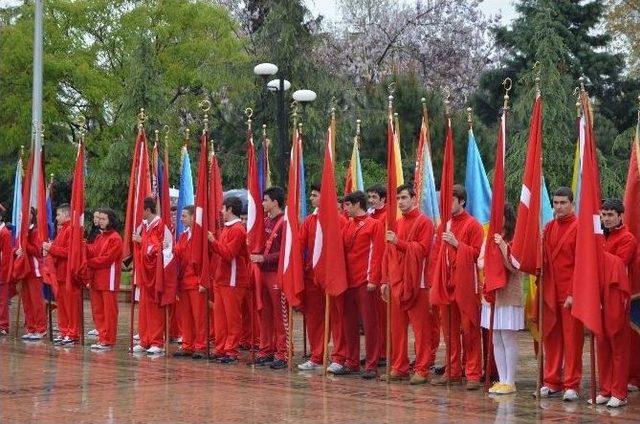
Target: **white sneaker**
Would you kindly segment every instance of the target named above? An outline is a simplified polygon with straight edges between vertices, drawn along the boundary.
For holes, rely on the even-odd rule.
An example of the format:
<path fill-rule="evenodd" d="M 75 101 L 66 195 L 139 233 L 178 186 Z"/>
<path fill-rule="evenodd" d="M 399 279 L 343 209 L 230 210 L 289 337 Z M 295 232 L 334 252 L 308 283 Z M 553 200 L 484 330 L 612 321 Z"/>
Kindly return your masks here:
<path fill-rule="evenodd" d="M 637 386 L 633 384 L 629 383 L 627 387 L 628 391 L 631 392 L 635 392 L 640 390 L 640 388 Z"/>
<path fill-rule="evenodd" d="M 343 366 L 337 363 L 333 362 L 328 366 L 327 371 L 327 372 L 331 373 L 335 373 L 341 371 L 343 368 Z"/>
<path fill-rule="evenodd" d="M 298 365 L 298 369 L 302 371 L 312 371 L 321 368 L 321 365 L 315 363 L 309 360 L 304 363 Z"/>
<path fill-rule="evenodd" d="M 32 340 L 35 334 L 33 333 L 27 333 L 22 336 L 21 337 L 22 340 Z"/>
<path fill-rule="evenodd" d="M 53 339 L 53 343 L 57 343 L 61 342 L 64 338 L 61 336 L 57 336 Z"/>
<path fill-rule="evenodd" d="M 87 336 L 92 336 L 96 337 L 100 334 L 99 333 L 97 329 L 92 329 L 94 330 L 90 330 L 87 334 L 89 335 Z"/>
<path fill-rule="evenodd" d="M 150 355 L 162 354 L 164 353 L 164 349 L 160 347 L 156 346 L 151 346 L 150 348 L 146 350 L 146 353 Z"/>
<path fill-rule="evenodd" d="M 602 405 L 607 403 L 610 399 L 610 397 L 608 397 L 598 394 L 596 397 L 595 401 L 596 405 Z M 590 404 L 593 404 L 591 397 L 587 402 Z"/>
<path fill-rule="evenodd" d="M 32 333 L 31 341 L 32 340 L 41 340 L 47 335 L 46 331 L 45 333 Z"/>
<path fill-rule="evenodd" d="M 133 337 L 134 340 L 140 340 L 140 336 L 139 334 L 135 334 Z"/>
<path fill-rule="evenodd" d="M 546 386 L 542 386 L 540 389 L 540 397 L 542 398 L 546 398 L 551 397 L 560 393 L 560 391 L 553 391 L 550 387 Z M 536 397 L 538 393 L 534 391 L 532 396 Z"/>
<path fill-rule="evenodd" d="M 611 397 L 611 398 L 606 405 L 608 407 L 612 408 L 616 408 L 627 405 L 627 399 L 619 399 L 614 396 L 615 397 Z"/>
<path fill-rule="evenodd" d="M 575 390 L 571 389 L 569 389 L 565 391 L 563 397 L 563 401 L 573 401 L 578 400 L 578 394 Z"/>
<path fill-rule="evenodd" d="M 133 348 L 133 353 L 142 353 L 146 351 L 146 350 L 143 346 L 139 345 L 135 345 Z"/>

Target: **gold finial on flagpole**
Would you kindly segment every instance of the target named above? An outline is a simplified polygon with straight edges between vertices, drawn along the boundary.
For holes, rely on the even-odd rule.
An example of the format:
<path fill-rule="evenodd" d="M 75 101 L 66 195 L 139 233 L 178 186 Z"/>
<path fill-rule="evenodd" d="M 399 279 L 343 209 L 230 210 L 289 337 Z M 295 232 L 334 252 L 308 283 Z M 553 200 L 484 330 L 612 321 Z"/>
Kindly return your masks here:
<path fill-rule="evenodd" d="M 189 128 L 185 128 L 184 132 L 184 136 L 183 145 L 186 146 L 188 145 L 190 134 L 190 130 Z"/>
<path fill-rule="evenodd" d="M 424 97 L 422 97 L 421 100 L 423 115 L 424 116 L 426 116 L 427 112 L 426 98 Z"/>
<path fill-rule="evenodd" d="M 164 147 L 166 151 L 168 148 L 169 137 L 170 129 L 169 125 L 165 125 L 163 126 L 164 136 Z"/>
<path fill-rule="evenodd" d="M 22 159 L 24 156 L 24 145 L 21 145 L 20 148 L 19 159 Z"/>
<path fill-rule="evenodd" d="M 298 107 L 299 105 L 297 101 L 295 100 L 291 102 L 290 108 L 292 109 L 293 127 L 294 131 L 297 127 L 298 119 Z"/>
<path fill-rule="evenodd" d="M 541 93 L 540 83 L 541 79 L 540 62 L 536 61 L 534 64 L 532 69 L 535 71 L 534 84 L 535 82 L 536 91 L 537 95 L 540 95 Z"/>
<path fill-rule="evenodd" d="M 209 128 L 209 118 L 208 113 L 211 108 L 211 102 L 207 99 L 203 99 L 199 104 L 199 105 L 201 109 L 203 113 L 204 111 L 203 122 L 203 129 L 202 133 L 205 134 L 208 132 Z"/>
<path fill-rule="evenodd" d="M 469 129 L 472 129 L 473 125 L 473 119 L 472 114 L 473 110 L 471 107 L 467 107 L 466 109 L 467 117 L 467 122 L 469 126 Z"/>
<path fill-rule="evenodd" d="M 156 129 L 154 132 L 155 138 L 155 143 L 158 144 L 159 140 L 159 130 Z"/>
<path fill-rule="evenodd" d="M 361 121 L 360 119 L 356 119 L 356 134 L 354 138 L 354 144 L 357 146 L 355 147 L 359 147 L 361 139 Z"/>
<path fill-rule="evenodd" d="M 86 118 L 82 115 L 78 115 L 75 122 L 77 126 L 78 125 L 79 129 L 78 129 L 80 136 L 80 142 L 83 143 L 85 142 L 86 128 Z"/>
<path fill-rule="evenodd" d="M 504 98 L 503 96 L 504 101 L 503 106 L 503 111 L 505 111 L 509 110 L 509 105 L 508 103 L 510 98 L 509 93 L 511 91 L 512 87 L 512 82 L 511 78 L 507 77 L 503 81 L 502 85 L 505 91 Z"/>
<path fill-rule="evenodd" d="M 252 123 L 253 109 L 249 107 L 245 109 L 245 114 L 247 117 L 247 124 L 248 132 L 251 133 L 252 131 Z"/>
<path fill-rule="evenodd" d="M 149 115 L 145 114 L 145 109 L 140 107 L 140 111 L 137 115 L 138 127 L 139 132 L 142 132 L 144 129 L 144 124 L 146 120 L 147 122 L 148 116 Z"/>
<path fill-rule="evenodd" d="M 640 94 L 637 98 L 638 102 L 638 120 L 640 123 Z"/>
<path fill-rule="evenodd" d="M 582 115 L 580 98 L 580 94 L 581 92 L 580 87 L 575 87 L 573 93 L 573 94 L 576 98 L 576 104 L 575 102 L 577 118 L 580 118 Z"/>
<path fill-rule="evenodd" d="M 53 184 L 54 177 L 54 173 L 50 173 L 50 184 Z"/>
<path fill-rule="evenodd" d="M 450 118 L 451 112 L 451 95 L 449 87 L 444 87 L 443 92 L 444 99 L 445 115 L 448 118 Z"/>

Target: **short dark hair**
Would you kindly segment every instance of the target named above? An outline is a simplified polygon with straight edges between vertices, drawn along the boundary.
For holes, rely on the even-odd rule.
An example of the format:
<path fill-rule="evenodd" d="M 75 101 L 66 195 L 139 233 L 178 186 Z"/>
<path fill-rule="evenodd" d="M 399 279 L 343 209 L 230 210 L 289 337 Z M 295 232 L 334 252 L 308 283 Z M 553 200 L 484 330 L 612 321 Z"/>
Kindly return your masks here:
<path fill-rule="evenodd" d="M 625 212 L 625 208 L 623 203 L 621 199 L 615 198 L 608 198 L 603 201 L 601 209 L 604 210 L 612 210 L 616 211 L 619 215 L 624 213 Z"/>
<path fill-rule="evenodd" d="M 56 211 L 59 211 L 69 213 L 71 208 L 69 204 L 67 203 L 62 203 L 64 204 L 60 204 L 56 209 Z"/>
<path fill-rule="evenodd" d="M 310 191 L 315 191 L 319 192 L 321 191 L 321 187 L 320 183 L 314 182 L 316 183 L 311 184 L 310 189 Z"/>
<path fill-rule="evenodd" d="M 398 194 L 402 193 L 401 192 L 406 190 L 409 194 L 411 198 L 415 197 L 416 195 L 416 193 L 412 185 L 404 184 L 397 187 L 396 192 Z"/>
<path fill-rule="evenodd" d="M 223 202 L 223 206 L 228 209 L 231 209 L 231 211 L 235 216 L 239 217 L 242 213 L 243 207 L 242 201 L 239 197 L 233 196 L 231 196 L 226 198 Z"/>
<path fill-rule="evenodd" d="M 376 184 L 367 188 L 366 191 L 368 193 L 376 193 L 381 199 L 385 199 L 386 201 L 387 193 L 386 187 L 380 184 Z"/>
<path fill-rule="evenodd" d="M 171 212 L 175 212 L 177 211 L 177 207 L 178 206 L 175 205 L 171 206 L 170 210 Z"/>
<path fill-rule="evenodd" d="M 154 198 L 152 197 L 146 197 L 143 201 L 143 210 L 150 209 L 151 213 L 155 214 L 157 209 L 156 208 L 156 202 Z"/>
<path fill-rule="evenodd" d="M 276 201 L 281 209 L 284 205 L 284 189 L 278 186 L 273 186 L 264 190 L 264 196 L 268 196 L 271 200 Z"/>
<path fill-rule="evenodd" d="M 573 192 L 571 188 L 563 186 L 557 188 L 553 194 L 553 197 L 567 197 L 571 203 L 572 201 L 573 203 L 574 197 Z"/>
<path fill-rule="evenodd" d="M 516 219 L 516 215 L 514 207 L 511 203 L 505 201 L 504 208 L 504 220 L 503 224 L 504 230 L 504 239 L 507 241 L 511 241 L 513 237 L 515 229 Z"/>
<path fill-rule="evenodd" d="M 367 198 L 364 192 L 360 191 L 357 191 L 346 194 L 344 197 L 343 202 L 348 202 L 354 204 L 359 204 L 362 209 L 365 210 L 367 209 Z"/>
<path fill-rule="evenodd" d="M 193 205 L 186 205 L 188 206 L 184 206 L 182 210 L 185 211 L 187 211 L 192 217 L 195 213 L 195 206 Z"/>
<path fill-rule="evenodd" d="M 466 190 L 464 186 L 460 184 L 455 184 L 453 187 L 453 197 L 456 197 L 460 203 L 464 202 L 466 207 L 467 194 Z"/>
<path fill-rule="evenodd" d="M 96 212 L 107 215 L 109 222 L 109 223 L 106 229 L 108 230 L 112 230 L 117 231 L 119 227 L 119 221 L 115 213 L 112 209 L 108 208 L 104 207 L 106 208 L 100 208 L 96 210 Z"/>

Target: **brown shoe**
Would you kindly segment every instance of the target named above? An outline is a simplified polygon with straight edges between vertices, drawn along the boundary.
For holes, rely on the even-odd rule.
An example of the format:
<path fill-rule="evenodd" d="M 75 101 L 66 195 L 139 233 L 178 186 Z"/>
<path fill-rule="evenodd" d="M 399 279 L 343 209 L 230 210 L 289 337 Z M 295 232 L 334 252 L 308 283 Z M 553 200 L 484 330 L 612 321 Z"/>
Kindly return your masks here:
<path fill-rule="evenodd" d="M 380 378 L 381 381 L 388 381 L 390 382 L 395 381 L 399 381 L 403 380 L 407 378 L 407 376 L 405 375 L 400 374 L 394 371 L 391 371 L 389 375 L 385 374 L 381 375 Z"/>
<path fill-rule="evenodd" d="M 415 373 L 411 376 L 410 381 L 409 380 L 410 385 L 419 385 L 428 383 L 429 381 L 428 377 L 423 376 L 417 373 Z"/>
<path fill-rule="evenodd" d="M 480 382 L 477 381 L 469 380 L 466 385 L 466 390 L 471 391 L 480 389 L 481 385 Z"/>
<path fill-rule="evenodd" d="M 462 384 L 461 383 L 461 379 L 454 379 L 448 380 L 447 376 L 443 376 L 439 378 L 431 381 L 431 384 L 435 386 L 458 385 Z"/>

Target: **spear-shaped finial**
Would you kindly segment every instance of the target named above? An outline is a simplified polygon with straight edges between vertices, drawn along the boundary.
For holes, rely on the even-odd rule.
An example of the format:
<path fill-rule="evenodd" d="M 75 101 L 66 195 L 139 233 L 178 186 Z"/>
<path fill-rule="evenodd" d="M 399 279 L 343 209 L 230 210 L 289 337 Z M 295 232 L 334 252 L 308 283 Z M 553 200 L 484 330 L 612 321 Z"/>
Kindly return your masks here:
<path fill-rule="evenodd" d="M 247 129 L 248 133 L 251 133 L 252 131 L 252 118 L 253 112 L 252 108 L 249 107 L 245 109 L 245 114 L 247 117 Z"/>
<path fill-rule="evenodd" d="M 467 107 L 466 109 L 467 117 L 467 122 L 469 126 L 470 130 L 472 128 L 473 124 L 473 119 L 472 114 L 473 110 L 471 107 Z"/>

